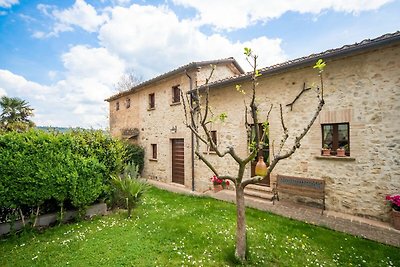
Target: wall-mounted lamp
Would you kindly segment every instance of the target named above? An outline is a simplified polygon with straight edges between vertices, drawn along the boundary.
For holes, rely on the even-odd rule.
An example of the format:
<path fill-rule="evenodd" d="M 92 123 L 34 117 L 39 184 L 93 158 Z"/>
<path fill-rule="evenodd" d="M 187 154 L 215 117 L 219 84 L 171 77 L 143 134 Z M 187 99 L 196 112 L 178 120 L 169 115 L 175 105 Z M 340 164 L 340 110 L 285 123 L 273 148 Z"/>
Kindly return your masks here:
<path fill-rule="evenodd" d="M 170 130 L 171 133 L 176 133 L 177 131 L 177 126 L 173 126 Z"/>

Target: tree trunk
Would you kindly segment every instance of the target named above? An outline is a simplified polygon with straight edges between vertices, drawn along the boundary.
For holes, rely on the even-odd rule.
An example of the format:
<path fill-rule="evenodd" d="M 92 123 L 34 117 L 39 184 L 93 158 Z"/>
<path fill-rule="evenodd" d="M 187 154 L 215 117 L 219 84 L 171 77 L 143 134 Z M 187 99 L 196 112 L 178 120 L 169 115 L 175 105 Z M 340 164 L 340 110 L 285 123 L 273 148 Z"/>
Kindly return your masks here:
<path fill-rule="evenodd" d="M 245 261 L 246 257 L 246 227 L 245 212 L 244 191 L 241 184 L 241 183 L 236 186 L 236 198 L 237 216 L 236 239 L 236 247 L 235 254 L 236 258 L 240 260 L 241 262 Z"/>

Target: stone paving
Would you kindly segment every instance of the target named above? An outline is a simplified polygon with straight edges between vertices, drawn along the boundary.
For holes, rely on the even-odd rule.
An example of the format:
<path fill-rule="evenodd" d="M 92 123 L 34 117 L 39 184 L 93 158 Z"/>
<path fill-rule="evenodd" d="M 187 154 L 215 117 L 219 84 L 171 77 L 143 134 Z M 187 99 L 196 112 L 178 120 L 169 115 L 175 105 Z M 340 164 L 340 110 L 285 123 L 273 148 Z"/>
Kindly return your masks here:
<path fill-rule="evenodd" d="M 298 204 L 292 202 L 276 201 L 274 206 L 271 202 L 248 197 L 245 201 L 246 206 L 269 212 L 315 225 L 321 226 L 338 231 L 342 232 L 394 246 L 400 247 L 400 231 L 393 228 L 387 223 L 330 211 L 325 211 L 321 215 L 321 209 Z M 203 193 L 194 192 L 183 186 L 176 184 L 169 184 L 152 180 L 147 181 L 157 187 L 166 190 L 177 193 L 192 195 L 207 196 L 224 201 L 235 203 L 235 191 L 223 190 L 216 193 L 210 190 Z"/>

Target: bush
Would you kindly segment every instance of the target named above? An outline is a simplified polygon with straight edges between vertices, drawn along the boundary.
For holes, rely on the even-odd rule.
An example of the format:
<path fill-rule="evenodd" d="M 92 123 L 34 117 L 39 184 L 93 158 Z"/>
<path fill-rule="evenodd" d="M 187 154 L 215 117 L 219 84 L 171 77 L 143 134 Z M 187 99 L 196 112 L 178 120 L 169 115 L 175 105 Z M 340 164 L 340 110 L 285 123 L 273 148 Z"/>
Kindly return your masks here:
<path fill-rule="evenodd" d="M 127 159 L 127 146 L 119 140 L 115 140 L 101 131 L 76 130 L 63 134 L 55 131 L 47 132 L 36 130 L 31 130 L 24 133 L 9 132 L 0 134 L 0 210 L 12 213 L 17 209 L 30 211 L 40 206 L 62 206 L 66 203 L 72 204 L 74 208 L 81 209 L 91 204 L 101 197 L 106 197 L 110 195 L 111 181 L 110 176 L 120 174 Z M 1 220 L 6 220 L 3 213 Z M 50 203 L 56 201 L 56 205 Z M 134 148 L 139 152 L 139 148 Z"/>
<path fill-rule="evenodd" d="M 124 164 L 128 164 L 133 162 L 136 165 L 138 165 L 139 174 L 142 173 L 144 166 L 144 149 L 141 147 L 140 146 L 127 143 L 125 143 L 126 149 L 126 157 L 124 163 Z"/>
<path fill-rule="evenodd" d="M 131 212 L 135 205 L 139 202 L 141 197 L 148 188 L 148 184 L 143 181 L 140 181 L 139 169 L 138 165 L 135 165 L 132 163 L 126 165 L 123 174 L 117 175 L 112 176 L 113 182 L 116 189 L 116 200 L 120 203 L 126 203 L 126 207 L 128 211 L 128 218 L 131 217 Z"/>

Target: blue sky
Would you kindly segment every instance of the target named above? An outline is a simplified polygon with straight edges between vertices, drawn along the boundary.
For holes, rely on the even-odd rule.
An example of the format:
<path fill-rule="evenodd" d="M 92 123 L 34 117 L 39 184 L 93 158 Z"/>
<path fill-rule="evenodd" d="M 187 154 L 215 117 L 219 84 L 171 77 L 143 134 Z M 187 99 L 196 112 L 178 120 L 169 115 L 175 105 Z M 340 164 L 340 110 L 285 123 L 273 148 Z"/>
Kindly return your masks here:
<path fill-rule="evenodd" d="M 107 128 L 108 105 L 103 100 L 115 92 L 114 85 L 125 72 L 133 70 L 137 75 L 147 79 L 192 61 L 216 59 L 234 56 L 246 70 L 246 64 L 242 55 L 242 47 L 249 46 L 259 54 L 261 67 L 371 38 L 400 30 L 400 1 L 386 0 L 298 0 L 264 1 L 196 0 L 140 1 L 128 0 L 65 0 L 61 1 L 41 0 L 0 0 L 0 95 L 16 96 L 27 100 L 35 110 L 34 120 L 37 125 L 50 126 Z"/>

